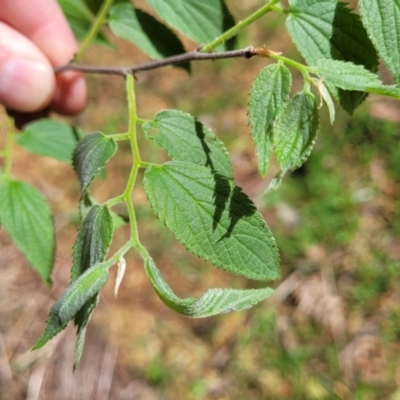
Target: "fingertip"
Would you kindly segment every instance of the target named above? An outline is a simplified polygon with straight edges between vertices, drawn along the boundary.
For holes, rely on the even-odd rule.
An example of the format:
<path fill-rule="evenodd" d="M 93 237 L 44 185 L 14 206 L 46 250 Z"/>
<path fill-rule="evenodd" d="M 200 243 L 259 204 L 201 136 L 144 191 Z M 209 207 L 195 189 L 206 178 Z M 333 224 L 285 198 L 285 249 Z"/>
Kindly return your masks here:
<path fill-rule="evenodd" d="M 48 65 L 49 70 L 46 69 L 46 74 L 50 71 L 52 77 L 47 80 L 47 86 L 43 83 L 36 98 L 37 107 L 30 104 L 25 104 L 21 107 L 20 103 L 23 99 L 19 98 L 12 102 L 4 101 L 0 96 L 0 102 L 4 103 L 8 108 L 29 112 L 46 107 L 50 102 L 50 108 L 58 113 L 66 115 L 73 115 L 82 111 L 87 101 L 87 89 L 82 75 L 76 72 L 66 72 L 55 75 L 52 67 L 57 67 L 68 63 L 74 56 L 77 50 L 77 43 L 57 1 L 53 0 L 36 0 L 31 2 L 24 0 L 0 0 L 2 6 L 0 26 L 0 65 L 2 54 L 2 44 L 7 43 L 9 53 L 18 53 L 18 58 L 27 58 L 26 53 L 34 54 L 34 58 L 44 60 Z M 6 31 L 9 40 L 5 41 L 1 30 Z M 31 83 L 29 76 L 24 75 L 25 83 Z M 24 41 L 23 46 L 14 40 L 17 36 L 20 41 Z M 6 97 L 13 97 L 8 90 Z"/>
<path fill-rule="evenodd" d="M 51 109 L 60 114 L 67 115 L 74 115 L 79 113 L 85 108 L 87 101 L 87 88 L 86 83 L 82 74 L 74 71 L 68 71 L 56 75 L 56 90 L 51 105 Z"/>
<path fill-rule="evenodd" d="M 54 95 L 56 83 L 53 68 L 49 61 L 40 51 L 40 50 L 25 37 L 15 30 L 0 22 L 0 102 L 8 108 L 23 112 L 33 112 L 45 108 L 51 101 Z"/>
<path fill-rule="evenodd" d="M 78 45 L 71 29 L 63 13 L 59 3 L 55 0 L 0 0 L 1 6 L 1 20 L 31 40 L 50 61 L 53 66 L 56 67 L 68 63 L 73 57 L 77 50 Z"/>
<path fill-rule="evenodd" d="M 23 112 L 33 112 L 45 108 L 50 102 L 53 97 L 55 90 L 55 81 L 53 72 L 51 67 L 44 62 L 33 60 L 12 57 L 0 64 L 0 103 L 2 103 L 8 108 L 14 109 Z"/>

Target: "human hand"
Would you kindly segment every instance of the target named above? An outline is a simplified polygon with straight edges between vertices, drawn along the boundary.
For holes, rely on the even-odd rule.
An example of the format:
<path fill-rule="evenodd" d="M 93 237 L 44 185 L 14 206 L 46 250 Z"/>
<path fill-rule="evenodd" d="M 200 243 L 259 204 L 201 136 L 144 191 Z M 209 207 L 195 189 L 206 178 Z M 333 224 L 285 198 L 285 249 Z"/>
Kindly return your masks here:
<path fill-rule="evenodd" d="M 77 44 L 72 32 L 56 0 L 0 0 L 0 103 L 7 108 L 18 112 L 31 113 L 37 112 L 47 107 L 61 114 L 72 115 L 81 111 L 86 103 L 86 85 L 81 73 L 69 71 L 55 75 L 53 68 L 68 63 L 77 51 Z"/>

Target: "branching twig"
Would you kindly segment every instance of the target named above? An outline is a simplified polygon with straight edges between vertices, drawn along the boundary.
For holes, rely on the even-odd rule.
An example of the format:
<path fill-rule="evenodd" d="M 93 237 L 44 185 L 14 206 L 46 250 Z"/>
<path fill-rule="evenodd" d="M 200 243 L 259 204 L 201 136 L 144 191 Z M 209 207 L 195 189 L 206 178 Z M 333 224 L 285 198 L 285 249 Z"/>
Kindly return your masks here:
<path fill-rule="evenodd" d="M 70 63 L 55 69 L 56 73 L 72 70 L 87 73 L 104 74 L 108 74 L 125 76 L 130 73 L 136 73 L 142 71 L 146 71 L 177 64 L 180 64 L 193 61 L 212 60 L 243 57 L 246 58 L 250 58 L 256 55 L 266 56 L 266 49 L 262 48 L 257 49 L 250 46 L 243 49 L 223 52 L 205 53 L 201 52 L 199 49 L 197 50 L 169 57 L 159 61 L 154 61 L 142 64 L 125 67 L 103 66 L 87 65 Z"/>

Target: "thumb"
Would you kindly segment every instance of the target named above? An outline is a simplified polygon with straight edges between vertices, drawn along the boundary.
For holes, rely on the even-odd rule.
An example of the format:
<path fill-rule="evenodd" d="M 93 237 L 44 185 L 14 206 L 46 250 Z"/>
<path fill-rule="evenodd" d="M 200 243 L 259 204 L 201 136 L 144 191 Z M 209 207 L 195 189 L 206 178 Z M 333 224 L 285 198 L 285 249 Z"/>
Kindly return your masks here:
<path fill-rule="evenodd" d="M 0 21 L 0 103 L 4 104 L 7 108 L 23 112 L 33 112 L 45 108 L 51 101 L 54 96 L 56 85 L 53 69 L 49 61 L 37 47 L 24 36 L 7 25 Z"/>

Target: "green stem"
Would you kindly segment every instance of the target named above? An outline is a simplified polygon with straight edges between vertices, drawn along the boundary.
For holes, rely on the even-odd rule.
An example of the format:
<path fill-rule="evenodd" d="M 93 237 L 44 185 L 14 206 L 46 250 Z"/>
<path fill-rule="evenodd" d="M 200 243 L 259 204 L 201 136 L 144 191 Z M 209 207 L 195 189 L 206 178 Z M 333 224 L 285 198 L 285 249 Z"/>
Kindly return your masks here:
<path fill-rule="evenodd" d="M 138 252 L 141 256 L 144 261 L 145 261 L 149 260 L 150 256 L 150 255 L 145 247 L 139 242 L 136 248 Z"/>
<path fill-rule="evenodd" d="M 128 103 L 129 117 L 129 129 L 128 131 L 131 148 L 133 156 L 133 163 L 126 188 L 123 195 L 126 203 L 130 222 L 130 226 L 131 236 L 130 240 L 132 246 L 137 247 L 139 241 L 136 217 L 131 197 L 132 197 L 132 193 L 136 180 L 138 171 L 142 163 L 140 157 L 139 149 L 137 141 L 136 128 L 137 121 L 136 102 L 134 88 L 134 78 L 132 74 L 128 74 L 126 77 L 126 87 Z"/>
<path fill-rule="evenodd" d="M 275 5 L 280 1 L 278 0 L 271 0 L 269 3 L 259 9 L 244 20 L 239 22 L 234 26 L 228 30 L 211 42 L 207 44 L 201 48 L 201 52 L 209 52 L 213 50 L 217 47 L 236 35 L 249 25 L 264 15 L 269 12 L 276 9 Z"/>
<path fill-rule="evenodd" d="M 128 104 L 129 120 L 128 135 L 130 142 L 134 159 L 134 164 L 140 164 L 141 162 L 136 132 L 137 118 L 138 120 L 136 109 L 136 102 L 134 84 L 134 79 L 133 74 L 128 74 L 126 77 L 126 88 Z"/>
<path fill-rule="evenodd" d="M 14 132 L 14 123 L 12 118 L 11 117 L 7 119 L 7 139 L 5 149 L 5 162 L 3 178 L 7 179 L 10 177 L 11 173 L 13 157 L 14 137 L 15 133 Z"/>
<path fill-rule="evenodd" d="M 107 268 L 111 267 L 114 264 L 119 261 L 119 259 L 125 255 L 130 249 L 132 246 L 131 242 L 129 241 L 123 245 L 114 255 L 105 261 L 103 263 L 104 267 Z"/>
<path fill-rule="evenodd" d="M 112 134 L 107 136 L 107 137 L 112 139 L 116 141 L 122 140 L 126 140 L 129 139 L 129 132 L 125 133 L 115 134 Z"/>
<path fill-rule="evenodd" d="M 159 165 L 154 163 L 148 162 L 143 162 L 143 160 L 140 164 L 140 167 L 145 169 L 150 167 L 151 166 L 157 166 Z"/>
<path fill-rule="evenodd" d="M 148 120 L 139 118 L 137 118 L 137 124 L 141 125 L 147 122 L 152 122 L 152 120 Z"/>
<path fill-rule="evenodd" d="M 130 241 L 132 246 L 137 247 L 139 240 L 137 224 L 136 215 L 133 204 L 131 196 L 131 189 L 130 194 L 126 193 L 125 196 L 125 202 L 126 202 L 129 219 L 130 227 Z M 131 172 L 130 179 L 131 184 L 132 182 L 132 189 L 135 182 L 137 175 L 138 169 L 135 165 Z M 127 186 L 127 190 L 128 188 L 130 186 Z"/>
<path fill-rule="evenodd" d="M 106 204 L 111 207 L 122 202 L 126 202 L 130 225 L 130 240 L 122 247 L 108 260 L 104 263 L 109 267 L 119 260 L 130 248 L 134 247 L 138 249 L 142 247 L 139 240 L 138 233 L 136 216 L 132 200 L 132 194 L 139 168 L 141 167 L 142 162 L 140 158 L 139 147 L 138 148 L 136 129 L 137 122 L 136 101 L 134 87 L 134 78 L 132 74 L 128 74 L 126 77 L 126 89 L 128 105 L 129 119 L 129 123 L 128 132 L 125 134 L 114 135 L 112 136 L 123 137 L 129 139 L 133 156 L 133 163 L 125 190 L 123 194 L 107 201 Z"/>
<path fill-rule="evenodd" d="M 103 3 L 96 18 L 83 42 L 82 43 L 75 57 L 75 61 L 80 61 L 85 51 L 88 46 L 94 39 L 97 35 L 103 23 L 105 23 L 108 12 L 114 1 L 115 0 L 107 0 L 103 2 Z"/>
<path fill-rule="evenodd" d="M 124 194 L 121 195 L 108 200 L 105 204 L 110 208 L 125 201 L 125 197 Z"/>
<path fill-rule="evenodd" d="M 292 67 L 296 69 L 302 74 L 305 81 L 307 82 L 311 82 L 313 80 L 310 76 L 310 72 L 313 72 L 312 67 L 308 67 L 305 65 L 295 61 L 289 58 L 287 58 L 278 54 L 270 54 L 269 58 L 279 62 L 283 63 Z"/>

